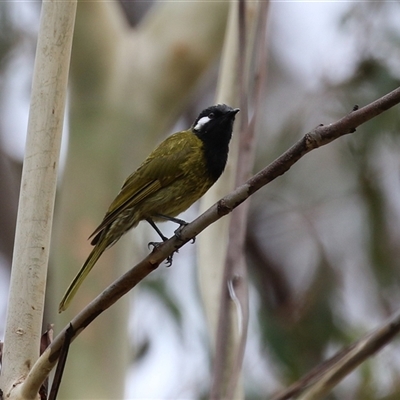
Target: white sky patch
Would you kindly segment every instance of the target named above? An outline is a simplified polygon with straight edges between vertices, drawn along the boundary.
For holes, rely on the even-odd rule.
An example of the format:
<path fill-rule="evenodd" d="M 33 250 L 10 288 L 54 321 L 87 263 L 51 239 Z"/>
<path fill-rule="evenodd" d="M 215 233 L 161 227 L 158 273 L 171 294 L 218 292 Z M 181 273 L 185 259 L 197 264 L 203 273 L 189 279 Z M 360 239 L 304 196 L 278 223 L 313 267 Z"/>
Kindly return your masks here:
<path fill-rule="evenodd" d="M 274 44 L 279 50 L 279 55 L 288 67 L 293 69 L 294 73 L 303 77 L 306 85 L 311 88 L 317 85 L 322 77 L 329 76 L 330 79 L 335 81 L 343 79 L 351 72 L 354 60 L 354 38 L 349 36 L 342 30 L 338 28 L 340 18 L 351 6 L 352 2 L 324 1 L 311 2 L 305 1 L 272 2 L 271 11 L 271 31 L 275 38 Z"/>

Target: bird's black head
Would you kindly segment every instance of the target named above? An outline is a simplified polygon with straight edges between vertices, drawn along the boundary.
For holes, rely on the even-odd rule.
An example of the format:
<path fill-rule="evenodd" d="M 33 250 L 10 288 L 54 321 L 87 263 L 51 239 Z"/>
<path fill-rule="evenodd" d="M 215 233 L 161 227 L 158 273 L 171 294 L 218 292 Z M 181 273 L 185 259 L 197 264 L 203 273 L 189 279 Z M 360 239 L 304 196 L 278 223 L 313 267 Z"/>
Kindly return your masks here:
<path fill-rule="evenodd" d="M 192 130 L 203 140 L 212 139 L 217 139 L 227 133 L 227 130 L 232 135 L 232 129 L 235 116 L 239 109 L 234 109 L 224 104 L 219 104 L 217 105 L 211 106 L 202 111 L 197 118 L 192 126 Z"/>
<path fill-rule="evenodd" d="M 202 140 L 208 172 L 212 179 L 216 181 L 222 173 L 225 167 L 227 159 L 229 147 L 229 143 L 232 135 L 233 125 L 236 115 L 239 111 L 239 108 L 234 109 L 224 104 L 220 104 L 206 108 L 200 113 L 191 128 L 194 133 Z"/>

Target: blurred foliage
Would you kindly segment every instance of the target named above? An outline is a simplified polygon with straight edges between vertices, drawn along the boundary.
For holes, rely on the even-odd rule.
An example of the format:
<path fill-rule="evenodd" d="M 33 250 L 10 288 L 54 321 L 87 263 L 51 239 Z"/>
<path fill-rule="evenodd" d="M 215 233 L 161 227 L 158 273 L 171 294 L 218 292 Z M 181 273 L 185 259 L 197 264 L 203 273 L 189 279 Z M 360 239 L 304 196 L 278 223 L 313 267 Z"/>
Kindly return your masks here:
<path fill-rule="evenodd" d="M 275 378 L 284 386 L 294 382 L 332 353 L 332 348 L 339 349 L 355 340 L 398 308 L 400 283 L 399 206 L 400 191 L 399 136 L 400 110 L 396 107 L 361 127 L 354 133 L 306 157 L 285 175 L 254 196 L 247 244 L 249 267 L 260 302 L 258 313 L 260 336 L 266 356 L 274 367 Z M 340 28 L 354 40 L 355 61 L 351 73 L 340 82 L 332 82 L 328 76 L 318 92 L 306 93 L 299 82 L 290 91 L 300 90 L 309 101 L 299 100 L 297 105 L 286 107 L 286 115 L 277 128 L 271 120 L 274 115 L 269 115 L 260 131 L 269 131 L 271 137 L 263 138 L 257 168 L 267 164 L 264 160 L 271 160 L 319 123 L 336 120 L 352 110 L 355 104 L 364 106 L 399 86 L 398 62 L 400 32 L 396 23 L 391 23 L 400 12 L 399 3 L 384 2 L 354 3 L 341 21 Z M 386 352 L 384 366 L 387 379 L 381 379 L 382 360 L 380 355 L 361 366 L 352 376 L 351 385 L 345 382 L 331 395 L 331 399 L 386 399 L 399 397 L 400 364 L 399 359 Z M 270 68 L 269 80 L 274 80 L 274 89 L 285 79 L 280 68 Z M 267 105 L 283 95 L 276 94 L 277 89 L 268 91 Z M 299 269 L 304 269 L 306 278 L 299 284 Z"/>
<path fill-rule="evenodd" d="M 18 37 L 18 32 L 15 26 L 11 20 L 11 11 L 9 3 L 5 2 L 0 2 L 0 26 L 2 27 L 0 30 L 0 68 L 3 69 L 6 64 L 9 54 L 13 48 L 15 44 L 16 37 Z"/>
<path fill-rule="evenodd" d="M 19 190 L 21 170 L 22 166 L 19 160 L 15 160 L 4 150 L 2 136 L 10 132 L 3 132 L 3 127 L 0 123 L 0 224 L 1 228 L 0 237 L 0 254 L 5 262 L 5 266 L 11 268 L 11 263 L 15 230 L 15 225 L 17 209 L 17 203 Z M 7 69 L 12 54 L 15 49 L 22 34 L 12 21 L 12 11 L 10 2 L 0 2 L 0 100 L 0 104 L 8 100 L 4 85 L 6 76 Z M 0 107 L 0 121 L 4 118 L 2 111 L 2 107 Z"/>

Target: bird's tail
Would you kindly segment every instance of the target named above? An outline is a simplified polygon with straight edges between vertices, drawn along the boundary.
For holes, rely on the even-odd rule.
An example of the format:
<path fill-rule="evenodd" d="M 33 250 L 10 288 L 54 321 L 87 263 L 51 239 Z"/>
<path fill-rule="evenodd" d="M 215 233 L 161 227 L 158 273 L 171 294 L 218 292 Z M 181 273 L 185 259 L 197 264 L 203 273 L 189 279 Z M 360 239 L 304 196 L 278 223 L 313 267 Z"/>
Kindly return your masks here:
<path fill-rule="evenodd" d="M 78 273 L 73 280 L 66 291 L 60 303 L 59 308 L 59 313 L 67 309 L 71 301 L 75 295 L 82 283 L 89 273 L 99 258 L 107 247 L 106 240 L 100 240 L 93 249 L 85 262 Z"/>

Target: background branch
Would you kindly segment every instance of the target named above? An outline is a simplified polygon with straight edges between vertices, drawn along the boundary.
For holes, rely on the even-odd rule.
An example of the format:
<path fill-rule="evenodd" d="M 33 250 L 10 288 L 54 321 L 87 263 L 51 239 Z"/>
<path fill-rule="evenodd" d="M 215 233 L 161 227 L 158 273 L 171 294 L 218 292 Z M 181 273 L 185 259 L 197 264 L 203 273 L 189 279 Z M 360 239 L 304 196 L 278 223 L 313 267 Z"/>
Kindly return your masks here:
<path fill-rule="evenodd" d="M 212 354 L 215 350 L 221 286 L 223 267 L 226 258 L 229 224 L 229 217 L 211 226 L 206 235 L 201 235 L 198 239 L 197 253 L 198 265 L 197 271 L 202 301 L 208 326 Z M 237 27 L 238 21 L 238 2 L 230 1 L 228 21 L 218 79 L 218 84 L 215 102 L 228 104 L 234 107 L 239 106 L 237 75 L 238 43 Z M 235 122 L 232 139 L 229 148 L 229 155 L 226 167 L 221 177 L 200 200 L 200 213 L 206 210 L 226 193 L 230 192 L 234 187 L 239 142 L 238 131 L 238 122 Z M 240 112 L 237 116 L 237 121 L 241 119 Z"/>
<path fill-rule="evenodd" d="M 248 294 L 248 279 L 244 248 L 247 225 L 247 219 L 249 203 L 247 202 L 232 213 L 229 228 L 229 240 L 220 290 L 219 313 L 215 354 L 212 377 L 211 399 L 230 398 L 237 399 L 244 396 L 240 381 L 244 352 L 246 343 L 249 317 Z M 242 0 L 239 4 L 238 17 L 238 30 L 239 54 L 244 56 L 238 57 L 238 78 L 240 90 L 240 119 L 239 150 L 236 168 L 235 186 L 237 187 L 251 176 L 254 162 L 256 137 L 255 132 L 255 120 L 259 110 L 261 97 L 264 88 L 266 73 L 266 27 L 268 2 L 258 2 L 249 11 L 249 3 Z M 249 124 L 249 105 L 255 110 L 253 115 L 251 124 Z"/>
<path fill-rule="evenodd" d="M 392 341 L 395 336 L 400 332 L 400 312 L 398 312 L 369 334 L 342 350 L 326 361 L 312 370 L 308 374 L 285 390 L 274 396 L 271 400 L 287 400 L 293 398 L 297 398 L 303 400 L 314 400 L 323 398 L 344 378 L 362 363 Z"/>
<path fill-rule="evenodd" d="M 42 3 L 41 17 L 33 79 L 25 156 L 23 167 L 11 277 L 9 298 L 2 363 L 1 384 L 0 386 L 6 398 L 34 399 L 38 396 L 39 386 L 32 391 L 30 387 L 20 385 L 39 356 L 48 262 L 58 166 L 63 124 L 74 23 L 77 4 L 75 0 L 60 2 L 51 0 Z"/>

